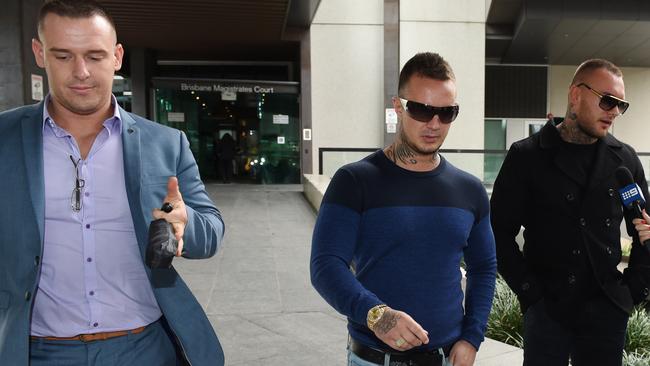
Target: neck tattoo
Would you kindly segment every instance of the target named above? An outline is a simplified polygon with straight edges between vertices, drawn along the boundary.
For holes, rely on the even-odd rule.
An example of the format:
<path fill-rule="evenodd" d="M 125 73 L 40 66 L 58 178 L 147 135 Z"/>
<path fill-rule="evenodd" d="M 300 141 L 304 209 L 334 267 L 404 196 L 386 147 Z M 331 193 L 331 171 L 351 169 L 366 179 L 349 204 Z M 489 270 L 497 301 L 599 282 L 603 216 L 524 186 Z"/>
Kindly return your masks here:
<path fill-rule="evenodd" d="M 417 164 L 417 160 L 414 152 L 408 145 L 404 144 L 397 140 L 396 142 L 387 148 L 386 153 L 391 160 L 397 165 L 398 161 L 404 164 Z"/>
<path fill-rule="evenodd" d="M 561 137 L 565 141 L 570 143 L 579 144 L 590 144 L 595 142 L 597 138 L 588 135 L 580 129 L 577 123 L 574 119 L 570 119 L 571 116 L 567 116 L 564 122 L 557 127 Z"/>
<path fill-rule="evenodd" d="M 384 150 L 386 156 L 396 164 L 400 166 L 400 163 L 404 165 L 416 165 L 419 163 L 417 156 L 413 149 L 408 146 L 400 141 L 397 141 L 391 145 Z M 428 159 L 423 159 L 419 162 L 427 163 L 433 164 L 434 169 L 438 162 L 438 153 L 436 152 L 425 157 Z M 419 155 L 424 158 L 425 156 Z"/>

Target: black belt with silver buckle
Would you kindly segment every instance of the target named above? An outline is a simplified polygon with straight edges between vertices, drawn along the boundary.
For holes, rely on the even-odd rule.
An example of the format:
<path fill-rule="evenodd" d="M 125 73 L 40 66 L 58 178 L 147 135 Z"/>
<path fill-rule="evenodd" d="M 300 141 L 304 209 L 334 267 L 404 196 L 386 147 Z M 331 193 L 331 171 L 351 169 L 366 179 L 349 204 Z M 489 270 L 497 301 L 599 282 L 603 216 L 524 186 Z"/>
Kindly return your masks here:
<path fill-rule="evenodd" d="M 443 356 L 439 353 L 438 349 L 427 351 L 399 352 L 386 352 L 369 347 L 361 343 L 350 337 L 349 350 L 363 360 L 373 363 L 383 365 L 387 353 L 390 359 L 390 365 L 419 366 L 442 366 Z M 442 347 L 444 354 L 448 356 L 451 346 Z"/>

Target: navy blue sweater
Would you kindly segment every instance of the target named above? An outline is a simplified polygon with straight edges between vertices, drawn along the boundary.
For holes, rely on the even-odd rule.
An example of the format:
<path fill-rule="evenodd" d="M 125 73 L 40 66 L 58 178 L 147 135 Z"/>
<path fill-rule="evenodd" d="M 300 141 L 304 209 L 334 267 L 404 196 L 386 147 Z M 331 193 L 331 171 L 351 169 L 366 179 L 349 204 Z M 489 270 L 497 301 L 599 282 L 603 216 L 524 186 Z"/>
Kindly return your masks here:
<path fill-rule="evenodd" d="M 348 317 L 348 329 L 353 338 L 371 347 L 389 350 L 365 325 L 368 309 L 382 303 L 407 313 L 429 333 L 430 342 L 421 348 L 433 349 L 464 339 L 478 349 L 482 341 L 493 297 L 496 268 L 495 246 L 489 218 L 489 202 L 484 188 L 478 179 L 458 169 L 442 158 L 439 166 L 431 172 L 414 172 L 398 167 L 380 150 L 358 162 L 347 165 L 338 170 L 330 183 L 321 205 L 312 240 L 311 277 L 313 285 L 329 304 Z M 467 267 L 467 286 L 464 310 L 459 265 L 463 256 Z"/>

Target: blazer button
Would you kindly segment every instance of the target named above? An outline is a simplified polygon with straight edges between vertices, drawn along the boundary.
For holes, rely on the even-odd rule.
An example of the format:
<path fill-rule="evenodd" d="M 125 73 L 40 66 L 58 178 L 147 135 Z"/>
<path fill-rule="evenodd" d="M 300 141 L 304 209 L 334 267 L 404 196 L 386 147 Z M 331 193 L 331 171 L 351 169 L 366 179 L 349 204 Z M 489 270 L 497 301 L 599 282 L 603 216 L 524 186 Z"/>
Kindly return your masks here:
<path fill-rule="evenodd" d="M 38 266 L 40 262 L 40 256 L 35 256 L 34 260 L 35 266 Z"/>
<path fill-rule="evenodd" d="M 568 193 L 565 198 L 566 198 L 566 200 L 570 202 L 574 200 L 575 198 L 573 194 L 569 193 Z"/>
<path fill-rule="evenodd" d="M 576 280 L 576 279 L 575 275 L 569 275 L 568 279 L 568 283 L 572 285 L 575 284 Z"/>
<path fill-rule="evenodd" d="M 530 286 L 531 285 L 527 282 L 526 282 L 522 284 L 521 288 L 524 292 L 525 291 L 529 290 Z"/>
<path fill-rule="evenodd" d="M 586 219 L 584 218 L 580 218 L 579 220 L 580 226 L 585 227 L 586 225 Z"/>
<path fill-rule="evenodd" d="M 648 288 L 644 288 L 642 292 L 643 296 L 647 297 L 650 294 L 650 290 Z"/>
<path fill-rule="evenodd" d="M 611 197 L 613 197 L 615 193 L 614 189 L 610 188 L 608 190 L 608 195 Z"/>
<path fill-rule="evenodd" d="M 606 250 L 607 254 L 610 255 L 612 254 L 612 249 L 609 247 L 607 247 Z"/>
<path fill-rule="evenodd" d="M 25 297 L 24 295 L 26 301 L 29 301 L 31 298 L 31 293 L 30 291 L 26 291 L 25 293 Z"/>
<path fill-rule="evenodd" d="M 575 255 L 580 255 L 581 252 L 580 249 L 576 248 L 574 249 L 573 249 L 572 253 Z"/>
<path fill-rule="evenodd" d="M 605 226 L 607 227 L 611 226 L 611 219 L 609 218 L 608 217 L 605 221 Z"/>

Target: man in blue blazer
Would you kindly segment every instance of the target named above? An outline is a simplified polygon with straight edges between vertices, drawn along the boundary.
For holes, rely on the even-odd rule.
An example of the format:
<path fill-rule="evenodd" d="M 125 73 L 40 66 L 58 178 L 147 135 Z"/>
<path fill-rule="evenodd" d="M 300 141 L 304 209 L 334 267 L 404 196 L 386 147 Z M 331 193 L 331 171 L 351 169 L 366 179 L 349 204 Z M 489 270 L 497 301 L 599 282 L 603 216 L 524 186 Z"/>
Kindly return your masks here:
<path fill-rule="evenodd" d="M 118 106 L 111 92 L 114 72 L 120 69 L 124 49 L 117 42 L 114 22 L 100 5 L 88 0 L 55 0 L 44 3 L 39 16 L 39 37 L 31 43 L 38 65 L 46 70 L 51 91 L 44 102 L 0 113 L 0 200 L 3 204 L 0 219 L 0 365 L 178 365 L 224 365 L 223 351 L 210 323 L 198 302 L 173 268 L 151 270 L 143 263 L 150 220 L 161 218 L 171 223 L 179 243 L 178 256 L 197 259 L 213 256 L 222 242 L 224 226 L 219 212 L 207 195 L 184 133 L 126 112 Z M 156 208 L 169 201 L 174 209 L 168 214 Z"/>

